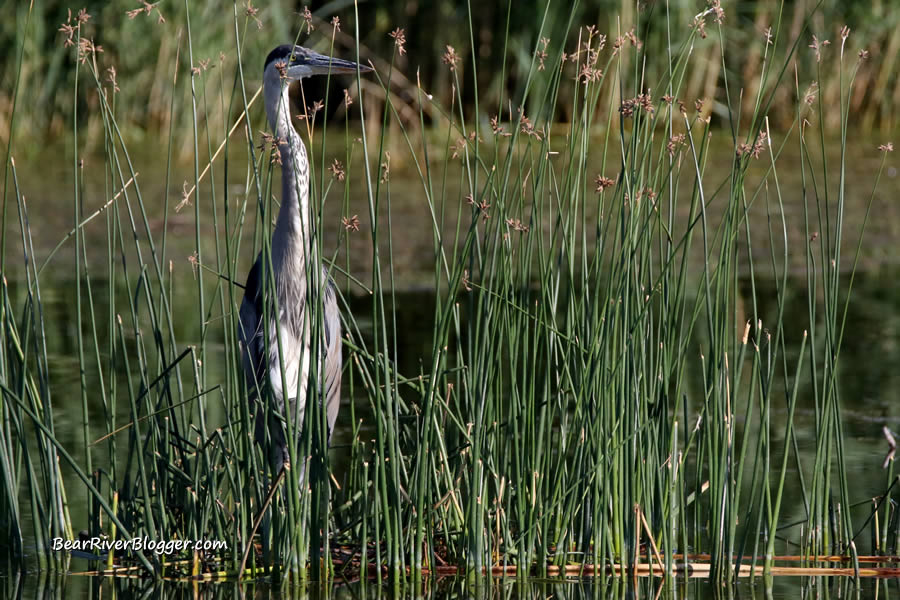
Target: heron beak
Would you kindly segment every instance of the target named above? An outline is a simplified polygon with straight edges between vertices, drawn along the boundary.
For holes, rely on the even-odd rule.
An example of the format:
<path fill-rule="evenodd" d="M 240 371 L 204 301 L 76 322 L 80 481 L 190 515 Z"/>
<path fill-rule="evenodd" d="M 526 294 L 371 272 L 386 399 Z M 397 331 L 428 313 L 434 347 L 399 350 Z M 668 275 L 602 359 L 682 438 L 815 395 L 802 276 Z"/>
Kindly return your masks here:
<path fill-rule="evenodd" d="M 314 75 L 321 74 L 325 75 L 329 74 L 355 74 L 357 71 L 362 72 L 368 72 L 373 70 L 371 67 L 359 64 L 355 62 L 327 56 L 312 52 L 309 52 L 306 56 L 302 57 L 302 64 L 298 64 L 297 67 L 302 67 L 309 73 Z"/>

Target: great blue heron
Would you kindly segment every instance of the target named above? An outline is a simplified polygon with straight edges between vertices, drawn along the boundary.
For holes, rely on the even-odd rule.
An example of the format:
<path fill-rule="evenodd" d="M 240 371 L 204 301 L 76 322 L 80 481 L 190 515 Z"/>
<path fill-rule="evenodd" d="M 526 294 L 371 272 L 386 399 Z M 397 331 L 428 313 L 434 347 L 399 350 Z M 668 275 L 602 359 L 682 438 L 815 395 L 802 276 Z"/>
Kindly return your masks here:
<path fill-rule="evenodd" d="M 282 185 L 281 206 L 271 242 L 271 262 L 274 278 L 274 294 L 262 294 L 268 278 L 268 264 L 261 252 L 249 273 L 241 306 L 238 337 L 242 345 L 243 365 L 251 398 L 274 402 L 278 414 L 285 414 L 285 398 L 299 435 L 306 406 L 310 359 L 315 355 L 320 357 L 317 371 L 320 391 L 312 396 L 324 402 L 330 439 L 339 407 L 342 362 L 340 320 L 334 286 L 320 260 L 312 239 L 309 206 L 309 165 L 304 144 L 291 123 L 289 83 L 318 74 L 353 73 L 372 70 L 353 62 L 325 56 L 299 46 L 281 45 L 270 52 L 265 61 L 263 87 L 266 113 L 277 144 L 282 166 Z M 255 435 L 258 442 L 263 445 L 267 428 L 271 446 L 269 460 L 276 475 L 288 461 L 288 451 L 283 428 L 275 419 L 266 422 L 263 402 L 257 402 Z M 317 354 L 311 343 L 312 331 L 321 331 L 320 350 Z M 322 326 L 314 327 L 320 303 Z M 318 268 L 322 277 L 309 270 Z M 274 296 L 279 311 L 276 318 Z M 264 310 L 264 297 L 270 309 Z"/>

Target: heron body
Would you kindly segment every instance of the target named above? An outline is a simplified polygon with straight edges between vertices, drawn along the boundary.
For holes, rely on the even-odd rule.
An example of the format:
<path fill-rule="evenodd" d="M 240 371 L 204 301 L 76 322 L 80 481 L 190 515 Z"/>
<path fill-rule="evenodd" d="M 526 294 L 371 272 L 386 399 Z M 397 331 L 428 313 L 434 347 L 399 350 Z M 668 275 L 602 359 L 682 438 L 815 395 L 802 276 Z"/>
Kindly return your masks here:
<path fill-rule="evenodd" d="M 249 273 L 240 312 L 238 338 L 241 343 L 243 366 L 251 400 L 257 400 L 255 437 L 261 445 L 267 436 L 270 442 L 270 462 L 275 474 L 289 461 L 283 426 L 275 418 L 266 423 L 264 402 L 273 402 L 276 413 L 285 416 L 286 399 L 298 437 L 301 430 L 306 406 L 311 359 L 318 358 L 317 379 L 320 388 L 312 396 L 325 404 L 329 441 L 339 409 L 342 360 L 340 319 L 335 290 L 313 244 L 309 208 L 309 164 L 305 148 L 290 119 L 289 82 L 317 74 L 354 72 L 371 70 L 352 62 L 327 57 L 298 46 L 282 45 L 270 52 L 265 62 L 263 83 L 266 113 L 280 153 L 282 169 L 282 188 L 281 205 L 271 241 L 271 278 L 261 252 Z M 312 345 L 314 332 L 320 345 L 317 353 Z M 273 279 L 275 292 L 263 293 Z M 316 320 L 322 318 L 321 325 L 316 327 Z M 263 305 L 268 300 L 268 311 Z"/>

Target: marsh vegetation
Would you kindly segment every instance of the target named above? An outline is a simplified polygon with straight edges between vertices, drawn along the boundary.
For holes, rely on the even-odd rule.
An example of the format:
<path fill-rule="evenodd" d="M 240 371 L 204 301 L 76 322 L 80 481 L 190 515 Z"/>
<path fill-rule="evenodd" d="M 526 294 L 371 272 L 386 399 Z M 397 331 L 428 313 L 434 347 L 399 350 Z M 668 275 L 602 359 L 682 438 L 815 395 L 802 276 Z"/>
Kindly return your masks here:
<path fill-rule="evenodd" d="M 498 12 L 464 10 L 462 45 L 397 24 L 385 29 L 377 57 L 362 41 L 373 35 L 353 8 L 317 17 L 239 3 L 203 8 L 188 2 L 65 14 L 52 50 L 35 59 L 34 45 L 47 40 L 47 16 L 21 7 L 6 132 L 0 303 L 0 528 L 11 543 L 6 559 L 54 570 L 70 568 L 70 555 L 49 550 L 51 538 L 105 535 L 111 539 L 226 540 L 229 552 L 164 556 L 141 551 L 89 561 L 99 571 L 117 565 L 168 577 L 299 575 L 316 579 L 435 574 L 444 569 L 543 576 L 649 565 L 671 573 L 707 554 L 710 577 L 727 582 L 747 568 L 771 570 L 778 555 L 815 566 L 815 555 L 842 555 L 850 567 L 891 561 L 900 540 L 896 479 L 880 425 L 890 423 L 891 376 L 876 366 L 897 356 L 896 290 L 879 285 L 896 273 L 891 242 L 897 220 L 890 139 L 859 132 L 892 124 L 894 104 L 871 97 L 872 81 L 895 86 L 893 62 L 869 60 L 879 46 L 837 20 L 839 4 L 756 3 L 752 13 L 730 13 L 719 3 L 619 4 L 600 27 L 577 21 L 587 13 L 543 5 L 523 18 L 511 2 Z M 247 403 L 235 327 L 249 262 L 271 238 L 280 172 L 258 99 L 262 59 L 277 34 L 331 54 L 377 66 L 369 81 L 333 78 L 296 90 L 297 126 L 310 154 L 313 239 L 339 286 L 344 333 L 344 406 L 331 449 L 321 434 L 325 416 L 316 402 L 306 412 L 291 464 L 306 464 L 304 482 L 293 468 L 274 494 Z M 862 440 L 846 430 L 862 393 L 857 384 L 871 384 L 884 416 Z M 55 73 L 52 110 L 34 120 L 36 73 Z M 157 52 L 159 59 L 128 68 L 124 43 L 139 26 L 138 55 Z M 265 507 L 272 506 L 271 537 L 253 536 Z M 490 45 L 481 38 L 488 15 L 495 17 Z M 64 142 L 37 143 L 63 131 Z"/>

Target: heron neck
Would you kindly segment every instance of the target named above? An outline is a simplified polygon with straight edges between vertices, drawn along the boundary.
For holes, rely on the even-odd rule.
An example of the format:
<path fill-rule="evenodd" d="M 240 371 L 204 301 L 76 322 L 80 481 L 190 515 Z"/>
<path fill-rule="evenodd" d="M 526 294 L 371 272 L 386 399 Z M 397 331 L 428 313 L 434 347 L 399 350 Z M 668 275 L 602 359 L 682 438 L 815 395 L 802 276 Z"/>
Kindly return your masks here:
<path fill-rule="evenodd" d="M 288 260 L 298 263 L 295 267 L 305 266 L 305 260 L 310 241 L 309 210 L 308 205 L 309 167 L 305 146 L 291 123 L 288 88 L 286 84 L 278 95 L 276 107 L 269 107 L 270 123 L 278 141 L 278 147 L 282 165 L 282 190 L 281 205 L 273 237 L 273 258 L 277 261 Z"/>

